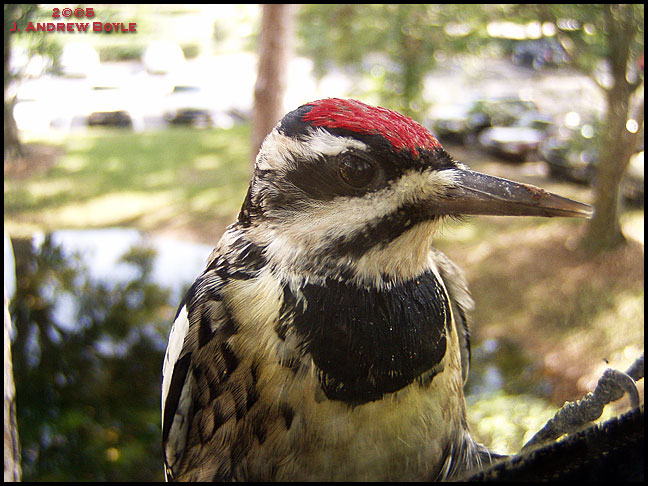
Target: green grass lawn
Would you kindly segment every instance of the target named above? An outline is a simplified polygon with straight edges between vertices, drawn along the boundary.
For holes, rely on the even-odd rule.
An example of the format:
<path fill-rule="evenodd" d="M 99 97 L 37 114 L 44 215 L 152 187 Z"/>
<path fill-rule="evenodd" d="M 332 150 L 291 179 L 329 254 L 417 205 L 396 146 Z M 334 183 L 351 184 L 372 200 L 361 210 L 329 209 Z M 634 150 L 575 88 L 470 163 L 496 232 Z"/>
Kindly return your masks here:
<path fill-rule="evenodd" d="M 146 231 L 169 229 L 179 232 L 184 228 L 214 237 L 232 220 L 240 206 L 250 177 L 249 144 L 249 125 L 240 125 L 228 130 L 177 128 L 157 132 L 137 133 L 114 130 L 98 130 L 86 135 L 71 136 L 60 142 L 63 153 L 54 164 L 20 178 L 5 177 L 5 229 L 11 234 L 27 234 L 37 229 L 46 230 L 61 228 L 92 228 L 112 226 L 133 226 Z"/>

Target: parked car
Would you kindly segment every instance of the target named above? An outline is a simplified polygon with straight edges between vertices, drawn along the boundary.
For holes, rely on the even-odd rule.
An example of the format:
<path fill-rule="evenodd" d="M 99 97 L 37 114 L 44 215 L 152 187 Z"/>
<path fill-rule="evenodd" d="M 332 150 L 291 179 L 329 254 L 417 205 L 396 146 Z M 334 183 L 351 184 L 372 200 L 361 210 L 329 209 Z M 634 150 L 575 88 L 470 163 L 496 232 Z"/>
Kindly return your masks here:
<path fill-rule="evenodd" d="M 478 101 L 474 104 L 469 113 L 469 127 L 476 132 L 481 130 L 490 126 L 509 126 L 514 124 L 523 113 L 528 112 L 539 112 L 539 108 L 533 101 L 512 97 L 505 97 Z"/>
<path fill-rule="evenodd" d="M 478 137 L 479 144 L 486 150 L 504 158 L 515 161 L 526 161 L 531 154 L 536 153 L 540 144 L 547 137 L 547 131 L 552 123 L 551 117 L 538 112 L 526 112 L 511 126 L 496 126 L 484 129 Z"/>
<path fill-rule="evenodd" d="M 90 88 L 85 106 L 87 110 L 86 120 L 88 126 L 110 126 L 115 127 L 141 129 L 143 125 L 142 117 L 137 114 L 137 110 L 141 97 L 135 90 L 133 85 L 128 84 L 119 76 L 106 70 L 91 79 Z"/>
<path fill-rule="evenodd" d="M 243 116 L 233 110 L 226 110 L 220 107 L 215 91 L 193 84 L 176 84 L 172 91 L 167 97 L 165 105 L 164 116 L 168 123 L 175 125 L 190 125 L 196 127 L 208 127 L 215 126 L 221 128 L 229 128 L 242 120 Z"/>
<path fill-rule="evenodd" d="M 602 129 L 602 125 L 594 120 L 569 128 L 564 126 L 555 134 L 543 141 L 538 149 L 541 159 L 545 161 L 548 167 L 550 176 L 560 180 L 565 180 L 581 184 L 590 185 L 594 184 L 600 157 L 599 148 L 595 142 Z M 644 174 L 643 143 L 641 149 L 632 156 L 621 183 L 621 193 L 625 201 L 635 205 L 643 205 L 644 197 Z"/>
<path fill-rule="evenodd" d="M 599 157 L 598 150 L 594 141 L 601 129 L 600 122 L 593 120 L 581 122 L 557 126 L 549 137 L 542 141 L 538 149 L 540 157 L 547 165 L 551 177 L 560 180 L 565 180 L 581 184 L 589 185 L 593 180 L 596 165 Z M 577 121 L 581 118 L 579 114 Z"/>
<path fill-rule="evenodd" d="M 549 38 L 542 38 L 544 39 L 527 40 L 517 43 L 513 49 L 512 58 L 513 63 L 518 65 L 537 70 L 547 67 L 554 67 L 566 64 L 568 60 L 567 54 L 561 45 L 557 40 Z"/>
<path fill-rule="evenodd" d="M 432 114 L 433 119 L 430 125 L 433 132 L 440 140 L 460 144 L 464 143 L 464 137 L 468 130 L 468 125 L 469 113 L 473 103 L 462 103 L 464 104 L 449 105 L 436 108 Z"/>
<path fill-rule="evenodd" d="M 167 121 L 172 124 L 186 124 L 199 127 L 207 127 L 212 125 L 213 121 L 212 114 L 210 108 L 208 107 L 209 103 L 200 87 L 192 85 L 176 85 L 168 96 L 164 116 Z"/>
<path fill-rule="evenodd" d="M 92 107 L 87 117 L 87 122 L 88 126 L 111 126 L 125 128 L 132 128 L 133 124 L 133 120 L 127 106 L 125 106 L 121 89 L 115 86 L 93 86 L 91 95 Z"/>
<path fill-rule="evenodd" d="M 441 138 L 461 143 L 470 144 L 474 143 L 482 130 L 492 126 L 509 126 L 514 124 L 523 113 L 530 112 L 538 112 L 538 107 L 533 101 L 512 97 L 497 98 L 477 100 L 468 104 L 460 104 L 437 109 L 433 115 L 434 119 L 431 124 L 432 132 Z"/>

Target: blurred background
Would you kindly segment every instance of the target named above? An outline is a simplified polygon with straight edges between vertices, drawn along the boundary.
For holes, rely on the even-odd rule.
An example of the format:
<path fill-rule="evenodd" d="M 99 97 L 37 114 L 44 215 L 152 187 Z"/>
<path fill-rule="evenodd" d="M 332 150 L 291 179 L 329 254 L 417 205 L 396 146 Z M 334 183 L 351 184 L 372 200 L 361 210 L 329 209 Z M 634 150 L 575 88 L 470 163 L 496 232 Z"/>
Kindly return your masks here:
<path fill-rule="evenodd" d="M 227 225 L 234 221 L 245 194 L 256 152 L 263 137 L 286 112 L 314 99 L 349 96 L 408 114 L 431 130 L 454 158 L 480 171 L 535 185 L 596 206 L 592 221 L 530 218 L 477 217 L 445 225 L 435 244 L 465 270 L 476 305 L 473 328 L 473 361 L 467 391 L 469 421 L 477 439 L 503 453 L 515 453 L 566 400 L 576 400 L 592 389 L 606 366 L 624 370 L 643 352 L 644 330 L 643 5 L 214 5 L 69 5 L 74 15 L 53 19 L 53 5 L 5 5 L 4 164 L 5 300 L 14 326 L 8 328 L 5 312 L 5 442 L 7 438 L 8 363 L 13 365 L 15 400 L 8 411 L 22 455 L 14 454 L 24 480 L 163 480 L 159 404 L 162 359 L 175 308 Z M 136 23 L 136 32 L 26 32 L 29 24 L 98 22 Z M 606 408 L 606 418 L 628 408 L 624 398 Z M 94 18 L 79 16 L 92 6 Z"/>

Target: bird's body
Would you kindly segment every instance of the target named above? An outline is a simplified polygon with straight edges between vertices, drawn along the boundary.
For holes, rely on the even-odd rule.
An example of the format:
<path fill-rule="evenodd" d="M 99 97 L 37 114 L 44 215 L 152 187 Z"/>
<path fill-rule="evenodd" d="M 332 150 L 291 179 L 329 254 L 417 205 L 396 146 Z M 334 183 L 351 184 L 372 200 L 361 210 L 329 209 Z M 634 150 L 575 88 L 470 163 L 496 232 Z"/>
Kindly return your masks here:
<path fill-rule="evenodd" d="M 445 457 L 449 451 L 441 449 L 453 444 L 457 452 L 464 446 L 465 417 L 462 386 L 458 331 L 451 325 L 449 300 L 435 266 L 391 288 L 349 286 L 310 274 L 281 274 L 262 262 L 258 248 L 234 227 L 224 235 L 217 257 L 190 292 L 185 302 L 191 315 L 204 317 L 208 322 L 193 324 L 196 345 L 191 364 L 194 369 L 213 370 L 215 376 L 195 378 L 193 405 L 195 440 L 189 440 L 196 450 L 183 450 L 184 462 L 192 472 L 186 479 L 206 480 L 221 477 L 242 477 L 250 479 L 354 479 L 358 480 L 437 477 L 443 464 L 431 464 L 429 457 Z M 312 331 L 310 359 L 302 359 L 301 335 Z M 379 370 L 372 375 L 367 363 L 370 358 L 381 360 Z M 335 381 L 348 377 L 350 388 L 336 387 Z M 334 322 L 336 334 L 329 338 L 326 326 Z M 411 330 L 410 322 L 422 324 L 422 329 Z M 322 382 L 320 370 L 332 373 Z M 434 375 L 442 368 L 448 368 L 438 379 Z M 196 410 L 198 402 L 206 405 L 205 410 Z M 432 336 L 428 347 L 420 343 Z M 406 308 L 419 303 L 420 309 Z M 449 394 L 438 390 L 454 390 Z"/>
<path fill-rule="evenodd" d="M 256 162 L 255 175 L 237 222 L 228 228 L 210 258 L 206 270 L 191 287 L 180 306 L 169 341 L 163 372 L 163 440 L 167 478 L 178 480 L 394 480 L 444 479 L 491 460 L 489 452 L 472 439 L 466 423 L 463 385 L 467 376 L 470 350 L 468 324 L 472 301 L 460 269 L 430 244 L 441 217 L 454 214 L 510 214 L 577 215 L 583 208 L 534 188 L 489 177 L 489 209 L 484 211 L 484 177 L 453 161 L 426 129 L 400 114 L 354 101 L 331 99 L 305 105 L 287 115 L 265 140 Z M 446 209 L 448 205 L 461 207 L 457 213 Z"/>

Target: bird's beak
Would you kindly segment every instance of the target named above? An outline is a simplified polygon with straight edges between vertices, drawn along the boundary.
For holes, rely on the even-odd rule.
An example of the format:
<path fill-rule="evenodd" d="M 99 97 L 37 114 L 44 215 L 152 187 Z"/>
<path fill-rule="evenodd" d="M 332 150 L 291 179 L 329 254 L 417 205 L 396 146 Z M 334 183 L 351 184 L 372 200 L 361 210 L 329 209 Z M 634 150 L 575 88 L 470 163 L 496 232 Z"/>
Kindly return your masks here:
<path fill-rule="evenodd" d="M 493 215 L 562 217 L 591 217 L 593 211 L 591 206 L 548 192 L 535 186 L 523 184 L 469 170 L 455 170 L 452 177 L 454 182 L 449 188 L 445 197 L 434 201 L 434 212 L 438 214 L 455 215 Z"/>

